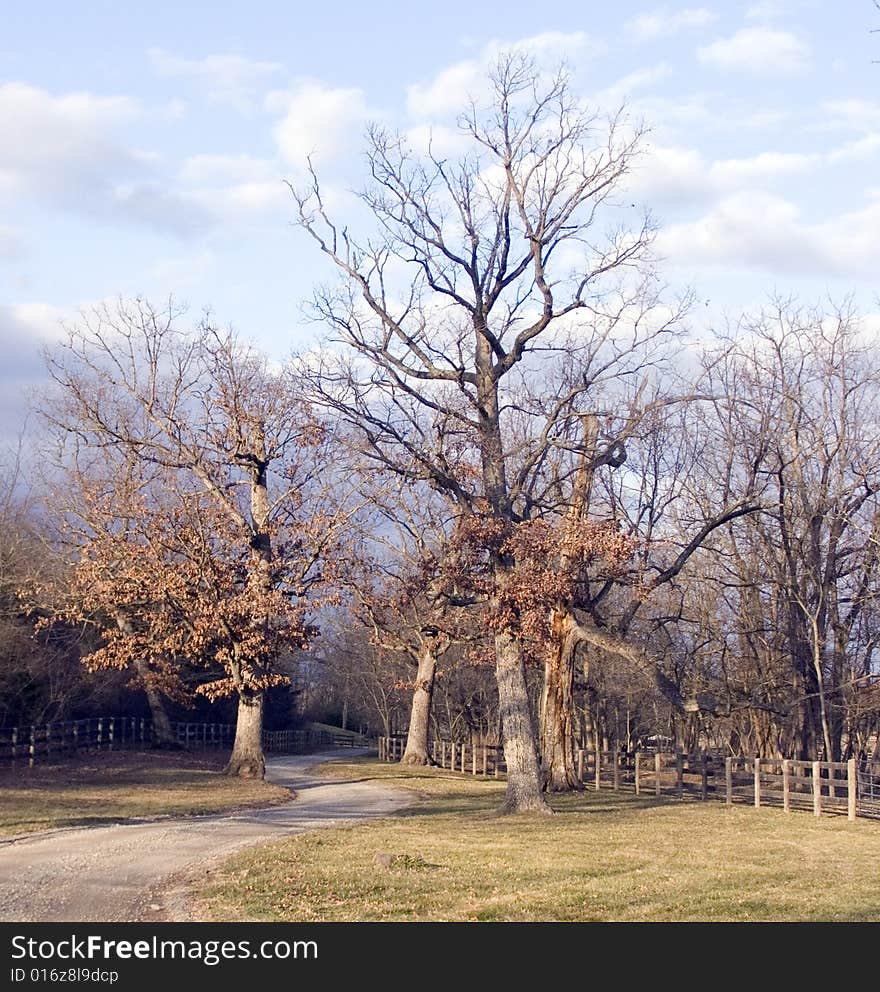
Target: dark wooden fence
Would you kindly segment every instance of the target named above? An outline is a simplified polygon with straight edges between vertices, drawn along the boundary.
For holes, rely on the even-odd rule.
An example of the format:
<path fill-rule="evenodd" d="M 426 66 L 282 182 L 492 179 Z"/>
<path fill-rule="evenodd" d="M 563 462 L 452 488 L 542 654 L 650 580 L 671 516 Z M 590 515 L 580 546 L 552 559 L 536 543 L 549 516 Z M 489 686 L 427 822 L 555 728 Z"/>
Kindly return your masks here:
<path fill-rule="evenodd" d="M 0 761 L 25 762 L 29 765 L 85 750 L 109 751 L 147 748 L 153 744 L 152 724 L 148 719 L 128 717 L 98 717 L 80 720 L 64 721 L 0 730 Z M 325 731 L 302 729 L 298 730 L 263 731 L 263 746 L 266 751 L 278 753 L 303 753 L 331 746 L 366 746 L 366 738 L 349 734 L 336 735 Z M 176 722 L 171 724 L 177 744 L 188 750 L 202 750 L 231 747 L 235 737 L 235 724 Z"/>
<path fill-rule="evenodd" d="M 810 810 L 817 816 L 827 813 L 846 815 L 851 821 L 859 817 L 880 818 L 880 767 L 851 759 L 846 762 L 828 762 L 726 757 L 710 754 L 689 755 L 654 751 L 618 752 L 578 750 L 577 755 L 578 780 L 599 790 L 633 791 L 636 795 L 672 796 L 719 800 L 729 804 L 746 802 L 754 806 L 777 806 L 788 812 L 794 809 Z M 506 770 L 502 749 L 497 745 L 435 740 L 430 748 L 434 765 L 468 774 L 499 778 Z M 380 737 L 378 747 L 380 761 L 399 761 L 405 749 L 405 737 Z"/>

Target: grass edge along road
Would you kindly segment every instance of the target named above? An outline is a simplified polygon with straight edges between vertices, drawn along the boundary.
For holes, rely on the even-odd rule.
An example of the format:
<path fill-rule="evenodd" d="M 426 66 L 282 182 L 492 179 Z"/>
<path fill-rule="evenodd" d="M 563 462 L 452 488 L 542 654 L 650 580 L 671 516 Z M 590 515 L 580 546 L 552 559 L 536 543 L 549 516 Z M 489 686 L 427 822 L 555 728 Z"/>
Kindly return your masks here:
<path fill-rule="evenodd" d="M 327 831 L 298 835 L 235 855 L 214 869 L 193 895 L 193 919 L 215 921 L 880 921 L 880 823 L 748 807 L 590 791 L 552 798 L 556 817 L 495 816 L 504 785 L 434 768 L 408 769 L 367 758 L 325 767 L 328 778 L 390 780 L 419 794 L 418 803 L 397 816 Z"/>
<path fill-rule="evenodd" d="M 229 777 L 218 774 L 226 755 L 195 755 L 184 752 L 147 751 L 86 754 L 54 764 L 42 763 L 28 769 L 27 764 L 5 765 L 0 768 L 0 839 L 59 828 L 82 827 L 147 818 L 218 813 L 277 804 L 292 799 L 290 790 L 267 782 Z"/>

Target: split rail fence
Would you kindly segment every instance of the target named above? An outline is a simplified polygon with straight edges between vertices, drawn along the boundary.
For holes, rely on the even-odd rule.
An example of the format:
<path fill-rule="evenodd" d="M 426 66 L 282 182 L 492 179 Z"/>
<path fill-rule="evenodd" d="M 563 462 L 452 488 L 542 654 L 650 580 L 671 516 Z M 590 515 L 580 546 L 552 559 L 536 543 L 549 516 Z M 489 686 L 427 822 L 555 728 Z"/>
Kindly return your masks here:
<path fill-rule="evenodd" d="M 861 817 L 880 819 L 880 767 L 851 759 L 845 762 L 830 762 L 724 757 L 708 754 L 692 755 L 646 751 L 632 753 L 577 750 L 577 778 L 599 790 L 632 791 L 637 795 L 691 797 L 696 799 L 779 807 L 788 812 L 795 809 L 810 810 L 817 816 L 827 813 L 846 815 L 851 820 Z M 434 765 L 477 776 L 500 778 L 506 771 L 502 749 L 499 745 L 436 741 L 430 747 Z M 379 739 L 379 759 L 388 762 L 400 761 L 406 744 L 403 737 L 384 737 Z"/>
<path fill-rule="evenodd" d="M 26 761 L 29 765 L 85 750 L 135 750 L 150 747 L 153 742 L 152 722 L 148 719 L 128 717 L 99 717 L 72 721 L 59 721 L 38 725 L 0 730 L 0 760 Z M 330 746 L 365 746 L 365 738 L 308 729 L 263 731 L 263 747 L 267 752 L 284 753 L 305 753 Z M 177 722 L 171 724 L 177 745 L 188 750 L 203 750 L 232 747 L 235 736 L 235 724 Z"/>

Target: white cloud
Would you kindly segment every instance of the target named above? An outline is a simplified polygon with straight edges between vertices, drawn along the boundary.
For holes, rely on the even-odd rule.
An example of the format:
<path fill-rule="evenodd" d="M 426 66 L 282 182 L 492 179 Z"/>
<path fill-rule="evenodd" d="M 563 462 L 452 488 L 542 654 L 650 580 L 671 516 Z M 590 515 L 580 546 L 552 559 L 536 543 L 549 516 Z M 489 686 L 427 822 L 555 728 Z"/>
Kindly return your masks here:
<path fill-rule="evenodd" d="M 273 176 L 277 171 L 271 160 L 259 158 L 246 154 L 227 155 L 199 154 L 188 158 L 183 163 L 179 171 L 179 179 L 186 184 L 222 184 L 246 181 L 250 182 L 264 180 Z"/>
<path fill-rule="evenodd" d="M 698 49 L 698 58 L 701 63 L 723 70 L 744 72 L 759 75 L 787 75 L 799 72 L 806 68 L 809 62 L 810 50 L 807 44 L 789 32 L 766 27 L 743 28 L 728 38 L 723 38 Z"/>
<path fill-rule="evenodd" d="M 765 21 L 772 20 L 782 15 L 784 11 L 785 4 L 779 0 L 762 0 L 764 1 L 750 4 L 746 11 L 746 18 L 750 20 L 758 20 Z"/>
<path fill-rule="evenodd" d="M 679 206 L 707 201 L 714 192 L 708 173 L 708 167 L 701 153 L 694 148 L 653 146 L 636 163 L 626 185 L 631 196 L 652 205 Z"/>
<path fill-rule="evenodd" d="M 469 101 L 480 89 L 484 84 L 484 72 L 480 62 L 476 60 L 467 60 L 448 67 L 440 72 L 428 85 L 414 84 L 408 87 L 406 100 L 408 113 L 416 119 L 431 119 L 464 109 Z"/>
<path fill-rule="evenodd" d="M 121 184 L 113 187 L 112 196 L 101 211 L 96 211 L 97 218 L 114 223 L 130 223 L 183 237 L 191 235 L 210 225 L 211 219 L 201 205 L 192 198 L 169 189 L 157 182 L 143 182 L 134 184 Z"/>
<path fill-rule="evenodd" d="M 650 147 L 635 168 L 630 185 L 631 192 L 649 203 L 680 206 L 713 200 L 758 183 L 771 181 L 775 178 L 805 171 L 822 163 L 823 156 L 783 152 L 765 152 L 749 157 L 719 160 L 708 163 L 701 153 L 694 148 L 656 145 Z"/>
<path fill-rule="evenodd" d="M 355 88 L 333 88 L 314 81 L 303 83 L 292 91 L 271 93 L 267 99 L 267 108 L 284 114 L 272 131 L 283 160 L 301 169 L 309 156 L 320 162 L 335 157 L 361 141 L 363 129 L 370 115 L 363 90 Z"/>
<path fill-rule="evenodd" d="M 216 216 L 229 220 L 253 219 L 255 215 L 272 212 L 277 217 L 279 212 L 290 205 L 290 194 L 282 179 L 282 170 L 277 162 L 248 155 L 203 155 L 190 156 L 183 164 L 179 172 L 180 181 L 187 187 L 190 196 Z"/>
<path fill-rule="evenodd" d="M 759 180 L 766 180 L 781 176 L 805 171 L 821 162 L 823 156 L 815 154 L 768 151 L 746 158 L 720 160 L 713 163 L 710 172 L 710 177 L 723 189 L 744 185 Z"/>
<path fill-rule="evenodd" d="M 830 163 L 853 161 L 859 161 L 874 156 L 880 149 L 880 132 L 873 132 L 828 153 L 826 157 Z"/>
<path fill-rule="evenodd" d="M 21 83 L 0 85 L 0 170 L 13 177 L 16 185 L 49 185 L 50 190 L 61 183 L 80 183 L 112 166 L 120 169 L 131 165 L 135 157 L 112 137 L 112 129 L 121 122 L 130 120 L 139 114 L 137 106 L 127 98 L 104 98 L 81 92 L 56 97 L 43 90 Z"/>
<path fill-rule="evenodd" d="M 157 47 L 147 51 L 154 70 L 161 78 L 189 78 L 197 84 L 211 102 L 230 104 L 240 109 L 246 109 L 251 106 L 256 97 L 269 85 L 269 81 L 284 71 L 284 67 L 278 63 L 254 60 L 232 54 L 210 55 L 200 59 L 187 59 L 169 54 Z"/>
<path fill-rule="evenodd" d="M 746 157 L 708 161 L 694 147 L 651 145 L 635 165 L 628 186 L 632 195 L 650 204 L 679 207 L 718 201 L 744 190 L 756 191 L 786 177 L 833 165 L 851 158 L 864 157 L 875 153 L 880 146 L 880 135 L 872 135 L 851 144 L 824 152 L 801 153 L 769 151 Z"/>
<path fill-rule="evenodd" d="M 880 227 L 880 202 L 873 201 L 860 210 L 819 223 L 809 223 L 804 220 L 797 205 L 783 198 L 757 191 L 743 191 L 722 199 L 709 213 L 693 222 L 673 225 L 660 232 L 657 243 L 658 251 L 674 264 L 699 267 L 740 267 L 760 270 L 772 276 L 852 277 L 861 274 L 869 277 L 875 271 L 876 232 Z"/>
<path fill-rule="evenodd" d="M 854 98 L 846 100 L 827 101 L 822 104 L 821 108 L 829 119 L 825 124 L 860 131 L 880 130 L 880 102 Z"/>
<path fill-rule="evenodd" d="M 434 125 L 420 124 L 408 130 L 405 135 L 409 146 L 420 154 L 426 154 L 430 151 L 435 157 L 453 156 L 465 153 L 471 147 L 468 137 L 458 130 L 438 124 Z"/>
<path fill-rule="evenodd" d="M 34 341 L 49 343 L 60 339 L 63 335 L 63 328 L 62 323 L 67 315 L 65 311 L 55 306 L 45 303 L 36 302 L 18 304 L 8 308 L 9 316 L 22 335 Z"/>
<path fill-rule="evenodd" d="M 512 41 L 495 39 L 487 43 L 477 57 L 456 63 L 441 70 L 429 83 L 412 85 L 407 88 L 407 109 L 411 116 L 419 120 L 434 119 L 461 112 L 471 99 L 480 100 L 487 94 L 487 71 L 502 53 L 521 52 L 531 55 L 539 66 L 553 70 L 568 58 L 577 54 L 580 60 L 598 54 L 606 48 L 602 42 L 590 38 L 583 32 L 566 32 L 550 31 Z"/>
<path fill-rule="evenodd" d="M 25 84 L 13 83 L 0 86 L 0 195 L 30 198 L 37 202 L 108 223 L 143 224 L 175 234 L 188 234 L 208 222 L 198 207 L 165 188 L 155 174 L 157 157 L 128 147 L 114 134 L 117 128 L 138 118 L 142 110 L 131 100 L 120 97 L 105 98 L 86 93 L 74 93 L 58 96 Z"/>
<path fill-rule="evenodd" d="M 634 91 L 644 87 L 651 86 L 673 74 L 672 68 L 667 62 L 662 62 L 657 65 L 636 70 L 623 77 L 596 95 L 593 100 L 598 106 L 617 107 L 626 100 Z"/>
<path fill-rule="evenodd" d="M 665 8 L 643 13 L 627 23 L 626 28 L 635 41 L 642 42 L 672 36 L 686 29 L 703 27 L 717 20 L 718 14 L 705 8 L 685 8 L 675 11 Z"/>

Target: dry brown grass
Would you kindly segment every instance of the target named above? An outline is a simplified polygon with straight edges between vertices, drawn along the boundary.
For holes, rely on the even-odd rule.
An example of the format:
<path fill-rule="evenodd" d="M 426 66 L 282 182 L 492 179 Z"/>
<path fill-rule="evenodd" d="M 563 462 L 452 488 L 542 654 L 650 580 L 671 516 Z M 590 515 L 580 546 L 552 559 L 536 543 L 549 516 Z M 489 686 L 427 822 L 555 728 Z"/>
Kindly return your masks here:
<path fill-rule="evenodd" d="M 880 921 L 880 827 L 878 823 L 736 806 L 590 791 L 553 800 L 556 817 L 495 816 L 504 786 L 437 769 L 410 769 L 358 761 L 327 768 L 328 776 L 393 778 L 423 798 L 405 814 L 342 829 L 298 836 L 235 856 L 216 872 L 197 895 L 197 918 L 207 920 L 356 921 L 660 921 L 839 920 Z"/>
<path fill-rule="evenodd" d="M 289 790 L 260 781 L 229 778 L 218 774 L 223 763 L 220 757 L 166 752 L 104 752 L 52 764 L 4 766 L 0 770 L 0 837 L 60 827 L 82 826 L 136 819 L 227 811 L 241 807 L 276 803 L 290 798 Z"/>

